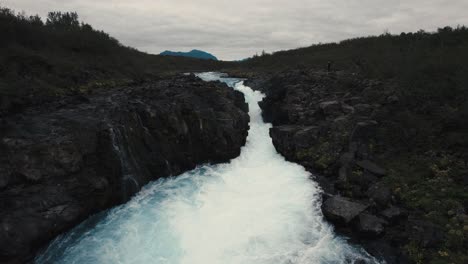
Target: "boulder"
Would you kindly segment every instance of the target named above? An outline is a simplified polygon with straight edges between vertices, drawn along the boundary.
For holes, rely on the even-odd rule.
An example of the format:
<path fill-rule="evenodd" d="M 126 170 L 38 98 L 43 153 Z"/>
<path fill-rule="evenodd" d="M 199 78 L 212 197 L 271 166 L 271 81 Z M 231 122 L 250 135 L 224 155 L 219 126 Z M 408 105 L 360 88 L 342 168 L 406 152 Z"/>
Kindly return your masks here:
<path fill-rule="evenodd" d="M 347 224 L 365 210 L 366 210 L 368 206 L 357 202 L 351 201 L 345 198 L 338 196 L 333 196 L 325 201 L 322 206 L 322 210 L 326 218 L 330 221 L 336 224 Z"/>
<path fill-rule="evenodd" d="M 347 114 L 354 114 L 355 112 L 355 111 L 354 107 L 351 106 L 347 104 L 343 103 L 342 106 L 342 111 Z"/>
<path fill-rule="evenodd" d="M 363 187 L 366 191 L 369 186 L 377 181 L 378 181 L 378 177 L 377 177 L 373 174 L 366 171 L 365 171 L 360 174 L 353 173 L 349 173 L 348 180 L 352 183 L 357 184 L 362 187 Z"/>
<path fill-rule="evenodd" d="M 326 102 L 321 102 L 319 105 L 320 110 L 322 111 L 325 116 L 331 116 L 338 115 L 340 114 L 342 110 L 341 105 L 338 101 L 324 101 Z"/>
<path fill-rule="evenodd" d="M 297 151 L 307 151 L 316 141 L 319 130 L 318 126 L 308 126 L 286 125 L 276 126 L 270 129 L 270 135 L 272 139 L 274 145 L 279 152 L 288 159 L 292 159 L 297 158 Z"/>
<path fill-rule="evenodd" d="M 356 225 L 356 229 L 362 236 L 369 237 L 376 237 L 381 235 L 384 233 L 385 229 L 384 225 L 388 224 L 387 223 L 386 221 L 374 215 L 369 214 L 365 213 L 361 213 L 358 218 Z"/>
<path fill-rule="evenodd" d="M 360 141 L 367 142 L 370 138 L 374 138 L 376 134 L 378 123 L 373 120 L 369 120 L 367 121 L 358 122 L 351 133 L 350 142 Z"/>
<path fill-rule="evenodd" d="M 354 109 L 357 114 L 362 115 L 366 115 L 364 116 L 370 115 L 373 110 L 372 106 L 368 104 L 356 104 L 355 106 L 354 104 Z"/>
<path fill-rule="evenodd" d="M 307 148 L 311 146 L 317 139 L 317 136 L 319 129 L 317 126 L 307 126 L 299 129 L 294 135 L 293 139 L 296 146 L 300 148 Z"/>
<path fill-rule="evenodd" d="M 350 152 L 346 152 L 341 155 L 339 160 L 340 164 L 340 165 L 344 166 L 348 166 L 354 159 L 354 154 Z"/>
<path fill-rule="evenodd" d="M 398 103 L 400 100 L 398 96 L 394 95 L 389 95 L 391 96 L 388 96 L 386 100 L 388 102 L 386 103 L 393 104 Z"/>
<path fill-rule="evenodd" d="M 338 172 L 338 177 L 335 182 L 335 186 L 339 189 L 343 190 L 347 188 L 348 188 L 349 182 L 348 183 L 349 168 L 344 166 L 341 166 Z"/>
<path fill-rule="evenodd" d="M 294 137 L 295 135 L 301 128 L 300 126 L 292 125 L 285 125 L 283 126 L 275 126 L 270 129 L 269 133 L 273 143 L 277 150 L 281 153 L 286 157 L 291 157 L 295 156 L 295 149 L 296 149 Z"/>
<path fill-rule="evenodd" d="M 386 207 L 390 202 L 392 198 L 392 193 L 389 187 L 383 182 L 379 182 L 371 186 L 367 192 L 367 196 L 377 203 L 378 205 L 382 207 Z"/>
<path fill-rule="evenodd" d="M 368 160 L 360 160 L 362 161 L 357 161 L 356 164 L 363 169 L 364 169 L 378 176 L 383 176 L 386 174 L 386 170 L 382 168 L 376 164 Z"/>
<path fill-rule="evenodd" d="M 334 119 L 331 125 L 331 127 L 333 130 L 340 131 L 346 131 L 348 126 L 348 124 L 350 121 L 350 120 L 349 116 L 343 116 L 345 115 L 341 116 L 340 116 Z"/>
<path fill-rule="evenodd" d="M 362 98 L 357 96 L 352 96 L 354 97 L 347 98 L 345 99 L 345 103 L 350 104 L 348 105 L 353 105 L 353 106 L 360 103 L 363 99 Z"/>
<path fill-rule="evenodd" d="M 1 189 L 9 184 L 10 178 L 10 172 L 5 168 L 0 168 L 0 189 Z"/>

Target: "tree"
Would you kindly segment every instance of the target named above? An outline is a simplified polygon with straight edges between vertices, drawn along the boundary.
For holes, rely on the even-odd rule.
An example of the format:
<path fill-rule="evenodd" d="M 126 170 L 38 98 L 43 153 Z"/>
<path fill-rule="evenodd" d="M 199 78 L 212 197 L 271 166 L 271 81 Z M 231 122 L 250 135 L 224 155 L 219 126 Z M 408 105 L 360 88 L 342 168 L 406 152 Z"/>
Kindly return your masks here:
<path fill-rule="evenodd" d="M 50 12 L 49 11 L 48 16 L 46 23 L 47 26 L 50 26 L 58 28 L 63 28 L 72 29 L 79 28 L 80 24 L 79 22 L 78 15 L 76 12 L 64 12 L 66 13 L 58 12 Z"/>
<path fill-rule="evenodd" d="M 33 15 L 35 16 L 29 16 L 28 21 L 33 25 L 37 25 L 41 26 L 43 25 L 43 21 L 42 20 L 38 15 Z"/>

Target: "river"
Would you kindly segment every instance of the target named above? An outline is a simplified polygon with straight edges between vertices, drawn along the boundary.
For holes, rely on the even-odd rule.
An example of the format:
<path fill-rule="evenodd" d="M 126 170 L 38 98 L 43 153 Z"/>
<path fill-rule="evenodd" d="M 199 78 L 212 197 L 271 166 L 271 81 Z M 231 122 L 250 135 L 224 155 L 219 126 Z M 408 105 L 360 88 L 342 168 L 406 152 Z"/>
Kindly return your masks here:
<path fill-rule="evenodd" d="M 269 135 L 271 125 L 263 122 L 258 104 L 264 95 L 244 85 L 241 80 L 227 77 L 218 73 L 202 73 L 197 76 L 206 81 L 220 80 L 244 94 L 249 107 L 250 127 L 246 145 L 242 148 L 241 155 L 225 164 L 202 166 L 178 176 L 153 182 L 147 185 L 127 203 L 92 217 L 77 227 L 54 240 L 43 253 L 36 258 L 36 263 L 102 263 L 107 264 L 126 263 L 213 264 L 297 264 L 332 263 L 353 263 L 357 260 L 372 263 L 376 262 L 361 249 L 348 243 L 345 239 L 334 234 L 332 226 L 324 220 L 321 210 L 321 190 L 303 167 L 287 161 L 276 152 Z"/>

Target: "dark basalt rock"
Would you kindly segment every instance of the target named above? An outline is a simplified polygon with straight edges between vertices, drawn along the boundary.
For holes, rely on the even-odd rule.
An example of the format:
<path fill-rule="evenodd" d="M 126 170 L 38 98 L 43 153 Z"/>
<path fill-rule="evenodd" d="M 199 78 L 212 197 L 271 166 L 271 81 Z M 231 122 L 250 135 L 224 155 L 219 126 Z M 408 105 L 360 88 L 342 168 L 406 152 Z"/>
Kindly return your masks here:
<path fill-rule="evenodd" d="M 426 247 L 434 247 L 441 244 L 444 239 L 444 230 L 438 226 L 434 224 L 424 220 L 413 219 L 409 219 L 407 224 L 406 231 L 409 236 L 412 240 L 417 242 Z"/>
<path fill-rule="evenodd" d="M 380 161 L 385 161 L 386 150 L 380 133 L 383 126 L 388 125 L 380 116 L 386 107 L 396 103 L 396 98 L 388 98 L 392 93 L 391 87 L 386 87 L 383 83 L 364 79 L 358 75 L 344 72 L 329 73 L 311 70 L 289 70 L 272 76 L 262 75 L 248 82 L 255 89 L 260 90 L 267 95 L 260 104 L 265 121 L 273 123 L 270 133 L 274 145 L 277 151 L 290 161 L 299 163 L 315 175 L 314 178 L 325 191 L 322 209 L 325 217 L 337 227 L 337 231 L 357 241 L 371 253 L 384 259 L 389 263 L 405 263 L 402 246 L 407 242 L 407 236 L 401 237 L 406 220 L 405 213 L 394 209 L 398 201 L 382 178 L 387 176 L 387 171 Z"/>
<path fill-rule="evenodd" d="M 338 101 L 334 100 L 335 101 L 329 101 L 321 102 L 319 105 L 319 107 L 324 115 L 327 116 L 334 116 L 338 115 L 342 112 L 341 105 Z"/>
<path fill-rule="evenodd" d="M 407 215 L 407 214 L 406 210 L 400 208 L 395 206 L 392 206 L 384 210 L 380 213 L 383 217 L 391 223 L 395 223 L 399 220 L 406 217 Z"/>
<path fill-rule="evenodd" d="M 22 114 L 4 117 L 1 123 L 0 144 L 0 263 L 19 263 L 29 261 L 35 251 L 57 235 L 71 228 L 92 214 L 126 201 L 149 181 L 168 176 L 179 174 L 200 164 L 225 162 L 239 154 L 247 136 L 248 124 L 247 106 L 241 93 L 235 91 L 220 83 L 207 83 L 193 76 L 177 76 L 133 87 L 115 88 L 82 98 L 74 98 L 27 110 Z"/>
<path fill-rule="evenodd" d="M 387 205 L 391 202 L 392 194 L 390 188 L 383 183 L 382 181 L 371 186 L 367 192 L 368 197 L 370 198 L 383 208 L 387 207 Z"/>
<path fill-rule="evenodd" d="M 370 214 L 363 213 L 361 214 L 360 214 L 357 220 L 356 228 L 357 230 L 362 236 L 367 237 L 375 237 L 379 236 L 383 234 L 385 229 L 384 225 L 388 224 L 387 223 L 386 221 L 380 218 Z"/>
<path fill-rule="evenodd" d="M 324 214 L 326 218 L 334 223 L 343 225 L 349 223 L 356 217 L 365 210 L 368 206 L 360 203 L 351 201 L 342 197 L 335 196 L 328 199 L 323 203 L 322 208 Z"/>
<path fill-rule="evenodd" d="M 386 174 L 386 173 L 385 169 L 382 168 L 376 164 L 368 160 L 365 160 L 361 161 L 357 161 L 356 164 L 362 168 L 376 175 L 383 176 Z"/>

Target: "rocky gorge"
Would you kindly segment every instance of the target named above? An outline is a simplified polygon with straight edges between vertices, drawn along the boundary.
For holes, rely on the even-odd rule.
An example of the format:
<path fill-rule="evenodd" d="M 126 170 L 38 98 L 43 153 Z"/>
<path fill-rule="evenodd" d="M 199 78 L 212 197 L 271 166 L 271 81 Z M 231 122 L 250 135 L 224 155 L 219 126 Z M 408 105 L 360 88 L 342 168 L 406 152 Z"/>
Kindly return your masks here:
<path fill-rule="evenodd" d="M 440 138 L 445 138 L 446 148 L 431 152 L 427 139 L 421 137 L 434 132 L 430 129 L 421 132 L 418 123 L 403 123 L 402 113 L 408 114 L 407 103 L 401 94 L 396 83 L 369 79 L 353 73 L 343 71 L 329 72 L 302 68 L 271 74 L 249 75 L 248 85 L 265 93 L 266 97 L 260 104 L 264 119 L 273 124 L 270 133 L 275 147 L 287 160 L 301 164 L 311 172 L 324 191 L 322 209 L 325 218 L 333 224 L 338 232 L 365 247 L 367 251 L 389 263 L 421 263 L 425 259 L 440 259 L 442 264 L 466 246 L 463 233 L 468 223 L 466 204 L 457 194 L 466 190 L 466 175 L 464 179 L 463 152 L 445 152 L 447 147 L 454 148 L 461 145 L 447 139 L 444 130 L 436 131 Z M 444 177 L 439 179 L 441 171 L 445 171 Z M 430 119 L 435 128 L 439 124 Z M 429 181 L 429 187 L 420 181 Z M 452 194 L 447 193 L 448 189 L 454 190 Z M 440 161 L 447 157 L 448 161 Z"/>
<path fill-rule="evenodd" d="M 248 128 L 248 108 L 241 93 L 227 88 L 225 84 L 213 82 L 206 83 L 193 76 L 178 75 L 140 84 L 94 91 L 89 94 L 68 97 L 42 105 L 29 108 L 18 114 L 1 116 L 0 125 L 0 238 L 0 263 L 21 263 L 30 261 L 35 252 L 59 234 L 68 230 L 93 214 L 126 201 L 149 181 L 178 174 L 194 168 L 199 164 L 225 162 L 239 155 L 241 146 L 245 144 Z"/>

